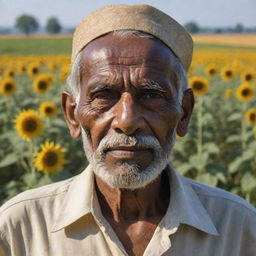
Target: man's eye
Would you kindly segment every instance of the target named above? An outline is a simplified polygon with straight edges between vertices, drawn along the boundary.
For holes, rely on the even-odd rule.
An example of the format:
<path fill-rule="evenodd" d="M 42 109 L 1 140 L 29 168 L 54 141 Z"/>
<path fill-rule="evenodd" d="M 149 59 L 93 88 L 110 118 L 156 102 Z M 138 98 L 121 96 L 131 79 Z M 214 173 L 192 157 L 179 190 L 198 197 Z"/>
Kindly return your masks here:
<path fill-rule="evenodd" d="M 142 97 L 146 99 L 156 99 L 163 98 L 163 93 L 159 91 L 155 90 L 147 90 L 143 92 Z"/>
<path fill-rule="evenodd" d="M 104 100 L 111 99 L 113 96 L 110 91 L 106 90 L 102 91 L 101 91 L 94 94 L 92 98 L 95 99 L 102 99 Z"/>

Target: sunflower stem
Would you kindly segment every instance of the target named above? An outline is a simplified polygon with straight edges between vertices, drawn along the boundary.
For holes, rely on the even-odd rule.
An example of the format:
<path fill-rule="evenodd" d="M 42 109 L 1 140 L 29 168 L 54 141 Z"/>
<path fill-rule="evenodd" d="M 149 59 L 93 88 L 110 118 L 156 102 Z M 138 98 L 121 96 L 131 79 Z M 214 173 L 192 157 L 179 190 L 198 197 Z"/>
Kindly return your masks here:
<path fill-rule="evenodd" d="M 242 118 L 241 127 L 241 139 L 242 149 L 243 151 L 246 147 L 246 129 L 247 127 L 245 118 Z M 242 114 L 244 117 L 247 108 L 247 104 L 245 101 L 242 105 Z"/>
<path fill-rule="evenodd" d="M 34 146 L 33 141 L 30 141 L 29 144 L 29 164 L 31 172 L 31 173 L 35 174 L 35 167 L 33 163 L 34 157 Z"/>
<path fill-rule="evenodd" d="M 248 202 L 250 203 L 251 201 L 251 193 L 249 192 L 247 193 L 246 193 L 245 197 Z"/>
<path fill-rule="evenodd" d="M 197 134 L 198 138 L 197 149 L 199 157 L 201 157 L 202 153 L 202 134 L 203 130 L 202 109 L 203 99 L 202 97 L 198 97 L 198 102 L 197 117 L 198 125 Z"/>

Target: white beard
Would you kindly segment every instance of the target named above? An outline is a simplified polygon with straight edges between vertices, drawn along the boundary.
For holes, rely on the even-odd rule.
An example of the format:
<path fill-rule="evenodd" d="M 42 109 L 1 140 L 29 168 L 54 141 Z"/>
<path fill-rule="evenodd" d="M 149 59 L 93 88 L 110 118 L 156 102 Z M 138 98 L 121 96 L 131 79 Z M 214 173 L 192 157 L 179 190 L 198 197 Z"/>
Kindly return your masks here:
<path fill-rule="evenodd" d="M 135 189 L 144 187 L 155 180 L 160 175 L 167 165 L 169 156 L 172 150 L 175 141 L 176 131 L 174 130 L 169 137 L 167 148 L 164 150 L 158 141 L 154 136 L 129 136 L 122 134 L 115 133 L 114 135 L 106 135 L 101 141 L 96 151 L 93 152 L 91 141 L 85 130 L 81 126 L 83 146 L 85 154 L 95 174 L 103 181 L 110 186 L 114 188 Z M 136 163 L 128 162 L 121 163 L 115 166 L 115 171 L 113 172 L 105 163 L 106 149 L 119 146 L 130 146 L 147 147 L 152 149 L 154 157 L 149 165 L 143 170 Z"/>

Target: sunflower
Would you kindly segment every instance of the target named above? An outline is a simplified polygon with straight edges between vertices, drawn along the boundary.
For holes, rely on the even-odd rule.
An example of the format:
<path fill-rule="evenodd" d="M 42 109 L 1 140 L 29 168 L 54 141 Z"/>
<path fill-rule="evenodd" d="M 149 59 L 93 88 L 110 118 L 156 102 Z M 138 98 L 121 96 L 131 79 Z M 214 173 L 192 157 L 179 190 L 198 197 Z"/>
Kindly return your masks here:
<path fill-rule="evenodd" d="M 235 74 L 234 70 L 233 69 L 228 67 L 224 67 L 224 69 L 223 67 L 221 71 L 221 75 L 223 79 L 223 80 L 228 81 L 233 79 Z"/>
<path fill-rule="evenodd" d="M 18 115 L 14 121 L 15 123 L 15 128 L 19 136 L 20 136 L 24 139 L 29 141 L 40 135 L 42 131 L 43 127 L 42 120 L 35 110 L 30 109 L 28 110 L 24 110 L 18 114 Z"/>
<path fill-rule="evenodd" d="M 33 77 L 36 77 L 34 76 L 38 75 L 39 71 L 39 64 L 37 63 L 33 63 L 33 62 L 29 64 L 27 70 L 28 74 Z"/>
<path fill-rule="evenodd" d="M 3 79 L 0 84 L 0 93 L 5 96 L 9 96 L 13 95 L 16 90 L 16 84 L 14 80 L 12 78 L 8 77 L 4 79 Z"/>
<path fill-rule="evenodd" d="M 253 72 L 249 71 L 246 71 L 242 73 L 241 76 L 241 80 L 245 82 L 250 82 L 255 78 Z"/>
<path fill-rule="evenodd" d="M 14 69 L 10 67 L 11 68 L 7 68 L 4 72 L 4 77 L 14 77 L 15 73 L 15 70 Z"/>
<path fill-rule="evenodd" d="M 207 66 L 205 69 L 205 73 L 209 76 L 212 77 L 210 76 L 214 76 L 217 72 L 216 66 L 212 64 L 212 65 Z"/>
<path fill-rule="evenodd" d="M 48 79 L 44 77 L 39 76 L 37 77 L 36 77 L 32 85 L 34 91 L 39 94 L 43 94 L 47 92 L 50 86 L 49 80 Z"/>
<path fill-rule="evenodd" d="M 195 95 L 202 95 L 206 94 L 209 90 L 209 85 L 207 79 L 206 79 L 202 77 L 192 77 L 189 81 L 190 87 L 192 88 Z"/>
<path fill-rule="evenodd" d="M 52 85 L 54 81 L 54 78 L 52 73 L 42 73 L 38 75 L 37 74 L 36 79 L 40 80 L 44 80 L 48 82 L 49 85 Z"/>
<path fill-rule="evenodd" d="M 256 109 L 250 109 L 245 113 L 245 117 L 248 122 L 249 123 L 253 125 L 256 125 Z"/>
<path fill-rule="evenodd" d="M 21 62 L 19 62 L 17 66 L 18 73 L 21 74 L 22 74 L 26 71 L 26 67 L 25 63 Z"/>
<path fill-rule="evenodd" d="M 247 84 L 243 84 L 238 87 L 236 92 L 236 96 L 240 101 L 247 102 L 252 100 L 254 95 L 254 89 L 251 85 Z"/>
<path fill-rule="evenodd" d="M 35 154 L 35 157 L 34 164 L 37 169 L 47 174 L 51 174 L 56 172 L 62 169 L 66 161 L 64 155 L 65 149 L 61 148 L 61 145 L 59 144 L 54 145 L 54 144 L 55 143 L 46 141 L 45 143 L 40 145 L 41 147 L 41 151 Z"/>
<path fill-rule="evenodd" d="M 228 100 L 229 99 L 232 97 L 233 92 L 231 88 L 227 88 L 225 91 L 225 96 Z"/>
<path fill-rule="evenodd" d="M 65 82 L 69 74 L 70 70 L 70 66 L 68 65 L 64 65 L 61 67 L 60 74 L 60 78 L 62 82 Z"/>
<path fill-rule="evenodd" d="M 55 116 L 56 112 L 57 112 L 57 108 L 55 104 L 51 102 L 46 101 L 42 103 L 39 108 L 39 112 L 41 113 L 42 117 L 51 117 Z"/>
<path fill-rule="evenodd" d="M 53 71 L 56 70 L 57 66 L 57 64 L 53 62 L 49 62 L 47 63 L 49 70 Z"/>

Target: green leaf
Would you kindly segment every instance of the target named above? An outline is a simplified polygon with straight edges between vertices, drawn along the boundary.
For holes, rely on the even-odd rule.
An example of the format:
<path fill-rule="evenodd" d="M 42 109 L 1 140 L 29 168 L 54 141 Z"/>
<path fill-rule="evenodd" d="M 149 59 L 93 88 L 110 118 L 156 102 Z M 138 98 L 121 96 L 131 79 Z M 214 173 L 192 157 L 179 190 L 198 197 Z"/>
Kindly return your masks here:
<path fill-rule="evenodd" d="M 189 163 L 186 163 L 182 164 L 177 167 L 177 171 L 182 175 L 185 175 L 192 167 Z"/>
<path fill-rule="evenodd" d="M 238 112 L 231 114 L 227 119 L 228 122 L 235 121 L 237 120 L 240 121 L 242 117 L 242 114 Z"/>
<path fill-rule="evenodd" d="M 216 180 L 219 180 L 223 183 L 225 184 L 227 181 L 227 180 L 224 174 L 220 172 L 218 172 L 215 177 L 218 179 Z"/>
<path fill-rule="evenodd" d="M 240 166 L 243 162 L 244 161 L 242 157 L 237 157 L 234 161 L 229 164 L 228 169 L 228 173 L 231 174 L 237 172 Z"/>
<path fill-rule="evenodd" d="M 7 154 L 0 162 L 0 168 L 8 166 L 16 162 L 17 162 L 17 155 L 14 153 L 9 153 L 11 154 Z"/>
<path fill-rule="evenodd" d="M 250 160 L 255 158 L 255 152 L 252 151 L 254 150 L 249 149 L 245 151 L 244 150 L 242 157 L 243 161 L 245 161 Z"/>
<path fill-rule="evenodd" d="M 202 120 L 203 124 L 207 124 L 211 121 L 213 120 L 213 116 L 208 112 L 209 113 L 205 113 L 202 118 Z"/>
<path fill-rule="evenodd" d="M 256 177 L 251 174 L 251 173 L 248 172 L 244 174 L 241 180 L 241 187 L 242 191 L 246 193 L 247 192 L 249 192 L 256 188 Z"/>
<path fill-rule="evenodd" d="M 32 172 L 31 173 L 27 173 L 22 176 L 22 180 L 24 181 L 26 188 L 27 189 L 33 188 L 37 186 L 38 180 L 36 173 Z"/>
<path fill-rule="evenodd" d="M 203 145 L 203 149 L 209 153 L 216 154 L 218 154 L 220 151 L 219 147 L 214 143 L 212 142 L 208 143 L 206 143 Z"/>
<path fill-rule="evenodd" d="M 207 164 L 208 159 L 209 155 L 208 153 L 204 153 L 200 155 L 197 155 L 199 154 L 193 155 L 189 158 L 189 162 L 192 166 L 193 167 L 194 167 L 199 170 L 205 169 L 204 168 Z"/>
<path fill-rule="evenodd" d="M 38 187 L 41 186 L 49 184 L 53 182 L 53 181 L 49 175 L 46 175 L 42 176 L 39 180 L 38 185 L 37 183 Z"/>
<path fill-rule="evenodd" d="M 239 135 L 230 135 L 226 140 L 227 144 L 228 143 L 238 142 L 241 141 L 241 136 Z"/>
<path fill-rule="evenodd" d="M 217 185 L 217 181 L 218 181 L 216 176 L 214 176 L 208 173 L 207 173 L 197 176 L 196 180 L 199 182 L 210 185 L 211 186 L 215 186 Z"/>

